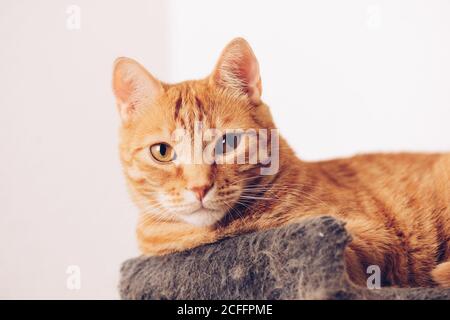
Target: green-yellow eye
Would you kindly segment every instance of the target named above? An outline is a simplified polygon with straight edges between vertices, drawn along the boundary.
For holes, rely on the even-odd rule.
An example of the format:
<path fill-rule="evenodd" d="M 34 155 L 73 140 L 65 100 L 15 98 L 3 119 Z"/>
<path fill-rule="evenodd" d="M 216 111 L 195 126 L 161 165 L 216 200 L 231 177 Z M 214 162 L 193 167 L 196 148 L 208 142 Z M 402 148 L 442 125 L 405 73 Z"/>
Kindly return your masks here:
<path fill-rule="evenodd" d="M 174 160 L 176 155 L 174 150 L 169 144 L 165 143 L 157 143 L 159 144 L 155 144 L 150 147 L 150 152 L 154 159 L 160 162 L 170 162 Z"/>

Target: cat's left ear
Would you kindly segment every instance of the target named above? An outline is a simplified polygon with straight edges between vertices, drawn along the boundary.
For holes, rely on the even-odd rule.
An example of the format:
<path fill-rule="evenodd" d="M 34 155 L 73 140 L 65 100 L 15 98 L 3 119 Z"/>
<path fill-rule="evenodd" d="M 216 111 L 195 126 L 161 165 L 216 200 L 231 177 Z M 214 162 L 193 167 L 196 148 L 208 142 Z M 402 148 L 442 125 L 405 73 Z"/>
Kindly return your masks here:
<path fill-rule="evenodd" d="M 248 97 L 251 103 L 257 105 L 261 103 L 261 98 L 262 88 L 258 62 L 250 46 L 246 40 L 242 38 L 236 38 L 229 43 L 224 49 L 214 70 L 210 78 L 210 82 L 221 87 L 238 91 Z"/>

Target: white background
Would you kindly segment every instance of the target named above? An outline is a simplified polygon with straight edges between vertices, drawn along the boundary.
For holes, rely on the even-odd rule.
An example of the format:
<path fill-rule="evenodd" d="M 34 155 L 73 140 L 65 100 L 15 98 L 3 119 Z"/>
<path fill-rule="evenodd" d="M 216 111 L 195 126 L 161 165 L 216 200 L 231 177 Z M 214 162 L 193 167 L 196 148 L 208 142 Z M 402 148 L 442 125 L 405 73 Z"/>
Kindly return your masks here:
<path fill-rule="evenodd" d="M 271 107 L 278 126 L 302 159 L 311 160 L 350 155 L 358 152 L 411 150 L 424 151 L 450 151 L 450 1 L 371 0 L 337 1 L 211 1 L 201 0 L 109 1 L 105 0 L 63 1 L 59 0 L 33 1 L 2 0 L 0 7 L 0 298 L 117 298 L 118 272 L 122 261 L 138 254 L 133 233 L 137 212 L 128 197 L 118 158 L 117 145 L 117 128 L 119 123 L 110 86 L 112 61 L 118 56 L 126 55 L 141 61 L 152 73 L 163 81 L 174 82 L 205 76 L 210 72 L 221 50 L 233 37 L 243 36 L 251 43 L 260 62 L 263 84 L 263 98 Z M 68 6 L 73 4 L 81 7 L 81 30 L 70 30 L 66 27 Z M 76 264 L 81 270 L 81 290 L 68 290 L 66 268 Z"/>

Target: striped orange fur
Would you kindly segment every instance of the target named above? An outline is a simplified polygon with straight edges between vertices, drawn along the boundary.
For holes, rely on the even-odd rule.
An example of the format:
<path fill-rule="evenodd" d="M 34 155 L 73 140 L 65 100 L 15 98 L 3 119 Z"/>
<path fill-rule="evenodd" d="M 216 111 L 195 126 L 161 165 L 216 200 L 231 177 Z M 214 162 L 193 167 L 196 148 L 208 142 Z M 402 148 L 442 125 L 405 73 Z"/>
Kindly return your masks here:
<path fill-rule="evenodd" d="M 113 84 L 122 121 L 120 132 L 120 155 L 131 195 L 141 212 L 137 229 L 137 239 L 144 255 L 161 255 L 184 250 L 239 234 L 281 226 L 311 216 L 330 215 L 345 221 L 352 240 L 346 251 L 346 265 L 349 276 L 356 283 L 364 285 L 367 277 L 366 268 L 372 264 L 381 267 L 383 285 L 408 286 L 450 286 L 450 154 L 369 154 L 328 161 L 306 162 L 299 159 L 284 139 L 280 139 L 279 150 L 280 159 L 278 173 L 271 175 L 260 175 L 261 164 L 194 164 L 158 163 L 150 159 L 149 149 L 152 144 L 171 141 L 170 133 L 181 127 L 192 133 L 195 121 L 201 121 L 205 127 L 225 129 L 230 128 L 275 128 L 268 106 L 260 100 L 262 89 L 258 63 L 248 43 L 242 39 L 235 39 L 225 48 L 213 73 L 205 79 L 166 85 L 155 78 L 136 62 L 127 58 L 118 59 L 114 67 Z M 209 205 L 194 211 L 195 197 Z"/>

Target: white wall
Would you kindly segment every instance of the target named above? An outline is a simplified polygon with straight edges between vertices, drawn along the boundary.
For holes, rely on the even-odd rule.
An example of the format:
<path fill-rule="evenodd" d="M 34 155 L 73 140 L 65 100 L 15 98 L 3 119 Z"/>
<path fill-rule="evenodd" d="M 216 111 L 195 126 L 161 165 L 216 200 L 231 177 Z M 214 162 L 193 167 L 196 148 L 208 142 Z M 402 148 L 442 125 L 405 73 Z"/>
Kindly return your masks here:
<path fill-rule="evenodd" d="M 164 1 L 76 1 L 28 1 L 4 0 L 0 2 L 0 135 L 1 139 L 0 168 L 0 298 L 116 298 L 119 268 L 122 261 L 137 254 L 134 229 L 137 211 L 130 202 L 121 173 L 117 148 L 118 120 L 111 88 L 112 63 L 117 56 L 128 55 L 140 59 L 159 74 L 166 74 L 167 22 Z M 71 31 L 66 28 L 66 8 L 75 2 L 81 9 L 81 30 Z M 69 265 L 78 265 L 81 271 L 81 290 L 68 290 L 66 286 L 66 270 Z"/>
<path fill-rule="evenodd" d="M 264 88 L 263 97 L 271 106 L 278 125 L 302 158 L 311 159 L 348 155 L 356 152 L 383 150 L 450 150 L 450 19 L 450 1 L 373 0 L 337 1 L 241 1 L 159 0 L 149 1 L 65 0 L 27 1 L 3 0 L 0 4 L 0 257 L 0 298 L 117 298 L 118 267 L 122 261 L 137 254 L 134 236 L 136 210 L 129 200 L 120 170 L 117 149 L 117 132 L 118 120 L 110 87 L 111 64 L 115 57 L 125 55 L 136 58 L 164 81 L 177 81 L 204 76 L 210 72 L 223 46 L 235 36 L 245 36 L 252 45 L 260 61 Z M 76 3 L 81 9 L 81 30 L 71 31 L 66 28 L 66 7 Z M 81 269 L 81 290 L 69 290 L 66 286 L 66 267 L 77 264 Z"/>

